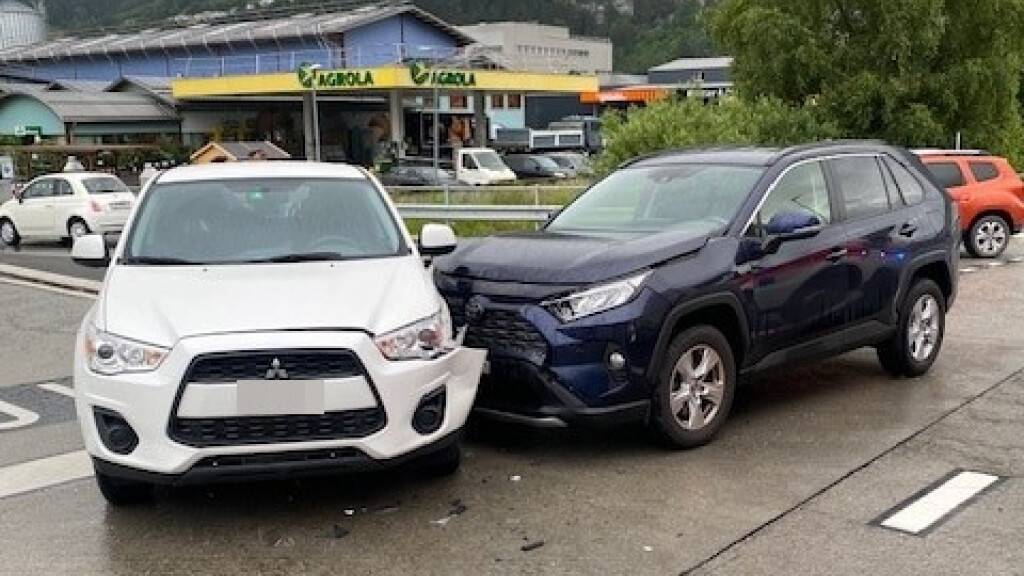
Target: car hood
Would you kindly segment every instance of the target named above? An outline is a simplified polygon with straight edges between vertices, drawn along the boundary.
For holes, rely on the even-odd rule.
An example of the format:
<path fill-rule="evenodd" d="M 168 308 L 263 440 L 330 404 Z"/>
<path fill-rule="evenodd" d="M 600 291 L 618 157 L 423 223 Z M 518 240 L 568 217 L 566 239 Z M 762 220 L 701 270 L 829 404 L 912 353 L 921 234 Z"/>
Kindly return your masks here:
<path fill-rule="evenodd" d="M 438 260 L 436 266 L 442 273 L 485 280 L 546 284 L 586 284 L 610 279 L 678 257 L 698 251 L 705 245 L 710 235 L 706 233 L 675 231 L 652 234 L 616 234 L 604 235 L 542 232 L 496 236 L 467 242 L 452 255 Z"/>
<path fill-rule="evenodd" d="M 384 333 L 430 315 L 439 309 L 438 295 L 419 258 L 414 256 L 383 259 L 285 264 L 233 265 L 200 267 L 162 266 L 115 266 L 108 275 L 97 315 L 101 329 L 120 336 L 169 347 L 181 339 L 193 336 L 226 333 L 313 329 L 361 330 L 374 334 Z"/>

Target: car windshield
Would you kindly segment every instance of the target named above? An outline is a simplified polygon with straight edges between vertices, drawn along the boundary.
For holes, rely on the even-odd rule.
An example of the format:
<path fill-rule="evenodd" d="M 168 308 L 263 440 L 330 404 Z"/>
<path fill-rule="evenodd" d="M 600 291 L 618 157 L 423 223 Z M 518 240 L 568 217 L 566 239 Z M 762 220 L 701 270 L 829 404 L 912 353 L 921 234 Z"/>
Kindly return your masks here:
<path fill-rule="evenodd" d="M 550 158 L 542 156 L 536 156 L 531 158 L 542 168 L 550 170 L 559 170 L 559 165 L 555 161 Z"/>
<path fill-rule="evenodd" d="M 564 156 L 551 156 L 550 159 L 556 164 L 560 167 L 567 168 L 573 168 L 574 164 L 572 160 L 568 157 Z"/>
<path fill-rule="evenodd" d="M 473 155 L 480 167 L 489 170 L 505 170 L 507 167 L 495 151 L 483 151 L 473 153 Z"/>
<path fill-rule="evenodd" d="M 124 193 L 131 192 L 124 183 L 118 178 L 111 176 L 101 176 L 99 177 L 82 178 L 82 184 L 90 194 Z"/>
<path fill-rule="evenodd" d="M 650 233 L 678 229 L 688 229 L 709 232 L 723 228 L 732 220 L 765 170 L 759 167 L 700 164 L 679 164 L 674 165 L 627 168 L 617 171 L 595 185 L 569 206 L 545 228 L 550 231 L 646 232 Z"/>
<path fill-rule="evenodd" d="M 383 198 L 368 181 L 353 179 L 276 179 L 221 180 L 158 184 L 147 193 L 128 238 L 123 260 L 124 264 L 216 264 L 334 260 L 396 256 L 406 252 L 397 224 Z"/>

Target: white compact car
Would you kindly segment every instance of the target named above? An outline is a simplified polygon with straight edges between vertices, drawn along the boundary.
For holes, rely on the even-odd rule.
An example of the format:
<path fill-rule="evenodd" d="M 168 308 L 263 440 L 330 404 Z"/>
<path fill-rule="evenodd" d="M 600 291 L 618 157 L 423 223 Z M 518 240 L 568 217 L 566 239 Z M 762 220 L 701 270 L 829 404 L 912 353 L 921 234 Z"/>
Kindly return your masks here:
<path fill-rule="evenodd" d="M 416 246 L 379 183 L 365 171 L 350 166 L 295 162 L 249 162 L 178 168 L 162 173 L 148 184 L 113 254 L 99 235 L 82 236 L 74 243 L 72 257 L 81 264 L 110 265 L 99 298 L 81 325 L 73 372 L 77 409 L 87 450 L 94 460 L 99 487 L 110 503 L 131 503 L 149 496 L 153 485 L 262 478 L 390 465 L 414 459 L 426 462 L 436 472 L 453 472 L 459 464 L 458 438 L 472 406 L 487 352 L 462 347 L 453 333 L 449 312 L 434 285 L 422 258 L 451 252 L 457 240 L 448 226 L 426 225 Z"/>
<path fill-rule="evenodd" d="M 18 192 L 15 198 L 0 205 L 0 241 L 9 246 L 17 245 L 22 238 L 31 237 L 71 239 L 90 233 L 118 232 L 123 228 L 136 198 L 119 178 L 105 173 L 75 172 L 47 175 L 34 179 Z"/>

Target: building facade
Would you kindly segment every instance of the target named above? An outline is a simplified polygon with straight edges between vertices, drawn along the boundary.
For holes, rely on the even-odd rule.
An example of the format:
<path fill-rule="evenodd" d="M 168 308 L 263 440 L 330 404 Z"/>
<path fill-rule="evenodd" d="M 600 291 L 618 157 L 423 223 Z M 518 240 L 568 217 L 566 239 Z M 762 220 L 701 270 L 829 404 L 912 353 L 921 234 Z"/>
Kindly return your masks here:
<path fill-rule="evenodd" d="M 495 22 L 460 27 L 461 31 L 477 41 L 475 49 L 510 69 L 547 72 L 596 74 L 613 71 L 613 44 L 609 39 L 572 36 L 568 28 L 525 22 Z"/>

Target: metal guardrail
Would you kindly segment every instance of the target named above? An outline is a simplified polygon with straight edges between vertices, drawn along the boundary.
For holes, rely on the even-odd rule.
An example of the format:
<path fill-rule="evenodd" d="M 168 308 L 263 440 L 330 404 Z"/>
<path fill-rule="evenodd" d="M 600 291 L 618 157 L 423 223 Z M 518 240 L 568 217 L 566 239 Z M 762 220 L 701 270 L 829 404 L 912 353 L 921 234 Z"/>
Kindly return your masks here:
<path fill-rule="evenodd" d="M 532 222 L 545 222 L 557 211 L 562 207 L 557 205 L 486 205 L 398 204 L 398 209 L 403 218 L 455 221 L 509 221 Z"/>

